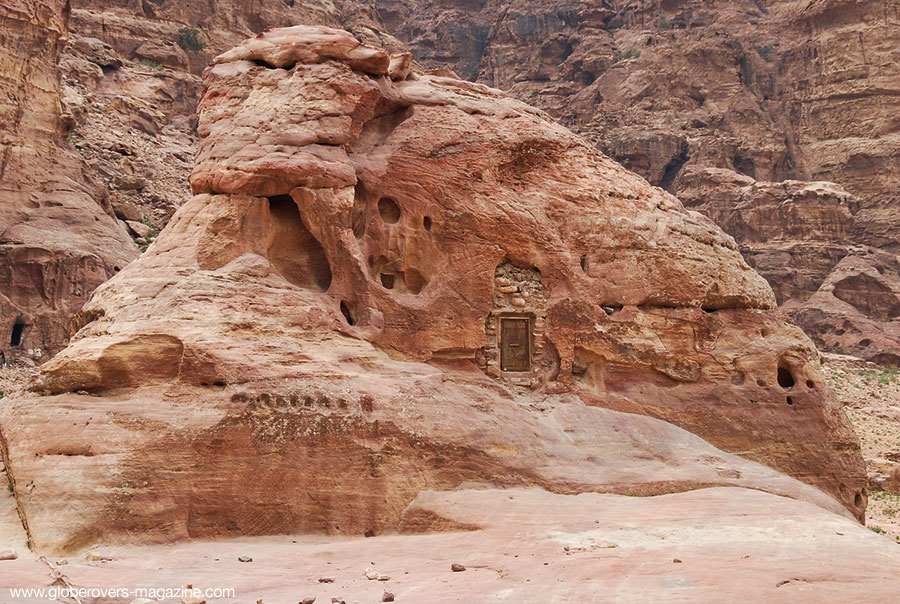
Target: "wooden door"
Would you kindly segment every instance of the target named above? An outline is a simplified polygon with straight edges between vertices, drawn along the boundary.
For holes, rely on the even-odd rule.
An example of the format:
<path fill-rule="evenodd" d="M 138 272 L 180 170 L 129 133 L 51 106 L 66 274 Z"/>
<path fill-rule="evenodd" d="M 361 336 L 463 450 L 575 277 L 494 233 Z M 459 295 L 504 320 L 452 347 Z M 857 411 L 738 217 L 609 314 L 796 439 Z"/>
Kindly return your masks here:
<path fill-rule="evenodd" d="M 530 371 L 531 355 L 530 347 L 531 341 L 528 318 L 501 318 L 500 343 L 501 371 L 522 372 Z"/>

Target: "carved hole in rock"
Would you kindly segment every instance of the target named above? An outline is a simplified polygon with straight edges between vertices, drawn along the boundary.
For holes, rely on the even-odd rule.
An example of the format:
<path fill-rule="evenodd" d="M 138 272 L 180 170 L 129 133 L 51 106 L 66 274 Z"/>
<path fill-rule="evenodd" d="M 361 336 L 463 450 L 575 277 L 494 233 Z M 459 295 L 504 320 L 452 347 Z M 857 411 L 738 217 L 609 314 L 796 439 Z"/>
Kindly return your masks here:
<path fill-rule="evenodd" d="M 21 345 L 22 338 L 25 326 L 24 322 L 17 320 L 13 326 L 10 339 L 10 347 L 17 347 Z"/>
<path fill-rule="evenodd" d="M 807 380 L 806 382 L 806 386 L 811 389 L 815 388 L 815 383 L 811 380 Z"/>
<path fill-rule="evenodd" d="M 752 178 L 756 178 L 756 174 L 755 163 L 752 158 L 746 157 L 740 154 L 736 154 L 732 162 L 735 171 L 751 177 Z"/>
<path fill-rule="evenodd" d="M 777 372 L 777 383 L 784 389 L 788 389 L 792 388 L 795 384 L 795 380 L 791 372 L 788 368 L 779 365 Z"/>
<path fill-rule="evenodd" d="M 291 197 L 286 195 L 269 198 L 270 217 L 273 235 L 268 250 L 268 258 L 276 269 L 286 280 L 299 287 L 306 288 L 313 287 L 325 292 L 331 284 L 332 274 L 328 259 L 322 246 L 303 224 L 298 207 Z"/>
<path fill-rule="evenodd" d="M 346 320 L 348 324 L 352 326 L 356 324 L 356 321 L 351 312 L 349 307 L 345 301 L 340 301 L 340 310 Z"/>
<path fill-rule="evenodd" d="M 794 402 L 792 397 L 789 396 L 785 398 L 788 405 L 793 405 Z"/>
<path fill-rule="evenodd" d="M 423 219 L 423 226 L 426 231 L 431 231 L 432 225 L 432 220 L 429 216 L 425 216 Z"/>
<path fill-rule="evenodd" d="M 861 347 L 867 347 L 871 344 L 871 340 L 867 338 L 866 338 L 859 341 L 858 344 Z"/>
<path fill-rule="evenodd" d="M 582 255 L 580 259 L 580 264 L 582 271 L 587 272 L 587 268 L 588 264 L 587 263 L 587 257 L 586 255 Z"/>
<path fill-rule="evenodd" d="M 766 382 L 762 379 L 757 379 L 757 382 L 756 382 L 758 386 L 763 388 L 767 387 L 767 386 Z"/>
<path fill-rule="evenodd" d="M 674 194 L 674 182 L 683 167 L 690 158 L 688 154 L 688 149 L 685 143 L 679 153 L 671 159 L 664 169 L 664 173 L 660 183 L 660 187 L 669 192 Z"/>
<path fill-rule="evenodd" d="M 857 492 L 854 497 L 854 503 L 855 507 L 861 507 L 863 504 L 863 496 L 861 492 Z"/>
<path fill-rule="evenodd" d="M 574 378 L 579 379 L 583 379 L 591 363 L 576 354 L 573 360 L 572 367 L 572 374 Z"/>
<path fill-rule="evenodd" d="M 427 279 L 415 268 L 408 267 L 404 270 L 400 270 L 400 262 L 396 260 L 390 261 L 384 256 L 380 256 L 376 259 L 369 258 L 370 269 L 372 273 L 385 289 L 390 289 L 402 293 L 419 294 L 427 283 Z"/>
<path fill-rule="evenodd" d="M 740 385 L 744 383 L 745 379 L 745 374 L 742 372 L 738 372 L 732 376 L 731 381 L 732 385 Z"/>
<path fill-rule="evenodd" d="M 401 214 L 401 210 L 398 204 L 391 197 L 384 197 L 379 200 L 378 205 L 379 214 L 384 222 L 390 224 L 394 224 L 399 221 Z"/>
<path fill-rule="evenodd" d="M 291 70 L 295 67 L 296 63 L 290 63 L 280 67 L 271 64 L 263 60 L 259 59 L 253 59 L 252 62 L 256 65 L 268 69 L 278 69 Z"/>
<path fill-rule="evenodd" d="M 408 268 L 404 273 L 406 289 L 413 294 L 419 294 L 426 284 L 425 278 L 414 268 Z"/>

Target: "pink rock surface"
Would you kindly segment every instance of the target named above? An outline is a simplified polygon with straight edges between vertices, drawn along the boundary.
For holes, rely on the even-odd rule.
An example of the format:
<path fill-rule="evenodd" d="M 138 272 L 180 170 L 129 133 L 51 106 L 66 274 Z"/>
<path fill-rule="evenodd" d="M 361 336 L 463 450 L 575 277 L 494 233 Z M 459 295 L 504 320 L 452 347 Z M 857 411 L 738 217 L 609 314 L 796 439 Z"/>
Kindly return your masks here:
<path fill-rule="evenodd" d="M 531 604 L 586 602 L 720 604 L 724 601 L 812 604 L 850 600 L 861 603 L 889 603 L 896 594 L 896 576 L 900 568 L 900 547 L 853 522 L 809 504 L 748 489 L 718 488 L 645 498 L 595 494 L 557 495 L 538 489 L 423 491 L 403 514 L 409 526 L 421 530 L 427 518 L 434 529 L 467 526 L 471 531 L 345 539 L 314 537 L 250 539 L 192 543 L 175 546 L 105 547 L 91 551 L 93 562 L 80 554 L 59 569 L 73 587 L 101 589 L 169 588 L 235 589 L 234 597 L 208 597 L 206 602 L 298 602 L 310 596 L 327 603 L 334 597 L 350 602 L 379 602 L 385 590 L 395 593 L 397 602 L 491 604 L 504 601 Z M 22 560 L 0 568 L 0 587 L 39 587 L 50 583 L 47 566 Z M 391 577 L 387 582 L 369 580 L 364 573 L 369 568 Z M 463 564 L 465 572 L 452 572 L 452 564 Z M 103 600 L 110 602 L 130 602 L 130 597 Z M 319 577 L 333 577 L 332 583 L 320 583 Z M 241 556 L 251 557 L 253 562 L 239 562 Z M 11 599 L 16 604 L 35 600 Z"/>

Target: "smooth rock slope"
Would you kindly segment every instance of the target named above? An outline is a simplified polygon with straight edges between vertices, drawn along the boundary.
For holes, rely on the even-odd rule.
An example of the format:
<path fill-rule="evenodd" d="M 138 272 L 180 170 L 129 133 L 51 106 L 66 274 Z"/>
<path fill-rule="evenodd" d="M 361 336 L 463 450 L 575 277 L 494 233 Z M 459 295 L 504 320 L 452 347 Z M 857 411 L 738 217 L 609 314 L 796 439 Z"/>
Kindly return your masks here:
<path fill-rule="evenodd" d="M 433 534 L 391 535 L 372 538 L 274 537 L 171 545 L 102 547 L 90 552 L 103 563 L 78 556 L 59 568 L 74 587 L 115 588 L 146 586 L 183 590 L 189 585 L 210 602 L 299 602 L 315 596 L 317 602 L 381 602 L 385 591 L 395 594 L 395 602 L 561 604 L 575 602 L 681 602 L 717 604 L 726 601 L 810 604 L 846 601 L 874 604 L 893 601 L 900 558 L 900 548 L 850 520 L 829 513 L 813 505 L 747 489 L 715 488 L 647 498 L 595 494 L 559 495 L 536 489 L 433 491 L 422 492 L 404 513 L 404 525 L 422 515 L 441 518 L 445 524 L 465 525 L 469 530 Z M 0 586 L 45 585 L 53 580 L 47 567 L 38 562 L 20 561 L 4 568 Z M 364 572 L 371 568 L 389 581 L 368 580 Z M 234 589 L 233 597 L 221 597 L 224 589 Z M 452 572 L 454 564 L 461 564 L 466 571 Z"/>

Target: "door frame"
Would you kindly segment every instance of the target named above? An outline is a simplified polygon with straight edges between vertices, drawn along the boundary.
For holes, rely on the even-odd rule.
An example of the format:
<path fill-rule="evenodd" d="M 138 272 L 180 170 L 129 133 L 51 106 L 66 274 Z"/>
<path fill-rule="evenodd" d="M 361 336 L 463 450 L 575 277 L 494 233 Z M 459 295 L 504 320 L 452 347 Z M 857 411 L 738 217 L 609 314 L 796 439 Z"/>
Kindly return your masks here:
<path fill-rule="evenodd" d="M 533 351 L 534 347 L 533 324 L 534 318 L 531 314 L 521 313 L 503 313 L 498 315 L 499 322 L 497 332 L 497 346 L 499 350 L 499 364 L 501 372 L 513 374 L 523 374 L 533 372 Z M 508 370 L 504 369 L 502 336 L 503 332 L 503 325 L 505 320 L 523 321 L 525 324 L 527 348 L 527 368 L 523 370 Z"/>

